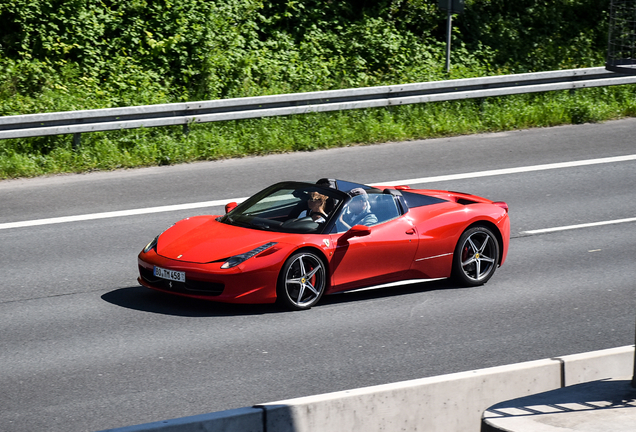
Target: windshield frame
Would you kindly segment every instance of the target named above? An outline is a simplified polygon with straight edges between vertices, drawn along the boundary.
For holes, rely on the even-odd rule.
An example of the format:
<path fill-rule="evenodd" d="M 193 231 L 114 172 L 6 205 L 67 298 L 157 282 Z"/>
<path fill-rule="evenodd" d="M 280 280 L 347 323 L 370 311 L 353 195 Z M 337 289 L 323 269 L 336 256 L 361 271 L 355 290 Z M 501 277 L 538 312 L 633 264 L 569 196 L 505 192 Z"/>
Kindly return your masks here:
<path fill-rule="evenodd" d="M 219 218 L 218 221 L 225 224 L 252 229 L 283 233 L 314 234 L 328 233 L 335 220 L 335 217 L 339 214 L 344 204 L 350 198 L 347 193 L 330 187 L 321 186 L 314 183 L 287 181 L 274 184 L 260 191 L 238 205 L 228 213 Z M 289 204 L 291 212 L 287 215 L 281 214 L 281 220 L 262 218 L 249 213 L 257 204 L 262 203 L 270 196 L 275 196 L 276 192 L 287 189 L 296 191 L 301 196 L 292 195 L 299 199 L 293 204 Z M 324 223 L 318 223 L 311 221 L 303 221 L 290 217 L 297 210 L 302 207 L 311 192 L 316 192 L 325 195 L 334 200 L 335 204 Z M 276 207 L 262 209 L 266 211 L 274 212 Z M 291 222 L 292 218 L 298 222 Z M 369 186 L 360 185 L 366 188 Z"/>

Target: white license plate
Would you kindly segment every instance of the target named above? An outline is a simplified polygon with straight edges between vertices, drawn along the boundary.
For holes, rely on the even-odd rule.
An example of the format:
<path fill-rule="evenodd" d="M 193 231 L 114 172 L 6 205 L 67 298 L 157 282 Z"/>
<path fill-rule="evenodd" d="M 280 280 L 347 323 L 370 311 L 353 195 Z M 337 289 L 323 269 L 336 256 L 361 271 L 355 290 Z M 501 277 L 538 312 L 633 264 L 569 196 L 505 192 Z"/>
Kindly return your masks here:
<path fill-rule="evenodd" d="M 186 278 L 185 277 L 185 272 L 170 270 L 154 266 L 153 274 L 157 277 L 169 280 L 180 282 L 185 282 Z"/>

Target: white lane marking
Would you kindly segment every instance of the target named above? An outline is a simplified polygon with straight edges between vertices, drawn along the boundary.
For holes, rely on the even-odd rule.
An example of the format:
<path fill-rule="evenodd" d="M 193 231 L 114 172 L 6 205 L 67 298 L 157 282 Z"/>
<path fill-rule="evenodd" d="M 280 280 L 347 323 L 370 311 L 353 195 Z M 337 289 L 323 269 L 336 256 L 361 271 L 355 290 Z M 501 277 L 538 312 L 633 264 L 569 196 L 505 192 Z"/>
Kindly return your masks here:
<path fill-rule="evenodd" d="M 33 226 L 82 221 L 147 214 L 166 212 L 208 207 L 220 206 L 233 201 L 240 202 L 247 198 L 235 198 L 233 199 L 227 199 L 187 204 L 174 205 L 137 209 L 99 213 L 62 217 L 7 223 L 0 224 L 0 230 L 4 229 L 28 227 Z"/>
<path fill-rule="evenodd" d="M 411 184 L 417 184 L 455 180 L 529 172 L 601 164 L 636 160 L 636 154 L 623 156 L 593 159 L 513 168 L 475 172 L 441 176 L 428 177 L 387 182 L 375 182 L 371 183 L 386 186 L 393 186 Z M 219 200 L 195 203 L 118 211 L 81 215 L 51 218 L 0 224 L 0 230 L 4 229 L 17 228 L 62 223 L 138 215 L 190 209 L 219 206 L 232 201 L 240 202 L 247 198 L 231 198 Z"/>
<path fill-rule="evenodd" d="M 608 225 L 625 223 L 636 222 L 636 218 L 627 218 L 621 219 L 614 220 L 589 223 L 549 228 L 533 230 L 523 231 L 519 234 L 526 235 L 531 235 L 547 233 L 563 231 L 577 229 L 594 227 Z"/>
<path fill-rule="evenodd" d="M 612 157 L 557 163 L 503 169 L 439 176 L 419 178 L 386 182 L 375 182 L 374 184 L 386 186 L 393 186 L 418 184 L 475 178 L 493 176 L 523 173 L 538 171 L 567 168 L 591 165 L 620 162 L 636 160 L 636 155 L 627 155 L 625 156 Z"/>

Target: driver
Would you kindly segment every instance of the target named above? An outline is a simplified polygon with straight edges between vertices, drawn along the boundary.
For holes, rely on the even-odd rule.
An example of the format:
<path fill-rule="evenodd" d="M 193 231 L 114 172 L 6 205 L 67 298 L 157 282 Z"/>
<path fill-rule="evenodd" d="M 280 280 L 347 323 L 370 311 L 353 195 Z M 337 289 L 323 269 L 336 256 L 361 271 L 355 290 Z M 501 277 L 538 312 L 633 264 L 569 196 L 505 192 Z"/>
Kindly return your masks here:
<path fill-rule="evenodd" d="M 326 203 L 328 196 L 324 195 L 317 192 L 310 192 L 310 198 L 308 201 L 309 210 L 309 214 L 313 221 L 319 223 L 324 223 L 328 216 L 325 210 Z"/>
<path fill-rule="evenodd" d="M 309 216 L 314 222 L 318 223 L 322 223 L 326 222 L 328 215 L 325 209 L 328 197 L 324 195 L 317 192 L 310 192 L 308 202 L 307 200 L 308 210 L 303 212 L 298 216 L 305 217 Z"/>
<path fill-rule="evenodd" d="M 352 198 L 347 207 L 338 220 L 340 228 L 344 227 L 346 231 L 355 225 L 364 225 L 369 226 L 377 223 L 378 221 L 377 217 L 371 212 L 367 192 L 362 188 L 355 188 L 348 192 Z"/>

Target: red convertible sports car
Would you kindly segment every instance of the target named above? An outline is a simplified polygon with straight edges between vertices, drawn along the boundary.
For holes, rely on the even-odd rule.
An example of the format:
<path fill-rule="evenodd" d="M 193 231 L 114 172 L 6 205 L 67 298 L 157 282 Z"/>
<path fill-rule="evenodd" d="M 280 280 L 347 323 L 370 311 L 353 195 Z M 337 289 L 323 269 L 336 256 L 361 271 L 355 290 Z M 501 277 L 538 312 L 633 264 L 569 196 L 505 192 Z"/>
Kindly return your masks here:
<path fill-rule="evenodd" d="M 148 288 L 193 298 L 234 303 L 272 303 L 276 301 L 293 310 L 307 309 L 315 305 L 324 294 L 452 277 L 461 286 L 476 286 L 487 282 L 506 258 L 510 235 L 507 204 L 467 194 L 447 191 L 412 189 L 407 186 L 375 187 L 333 179 L 321 179 L 317 183 L 283 182 L 268 187 L 240 204 L 228 203 L 225 215 L 196 216 L 179 221 L 151 241 L 138 255 L 139 283 Z"/>

